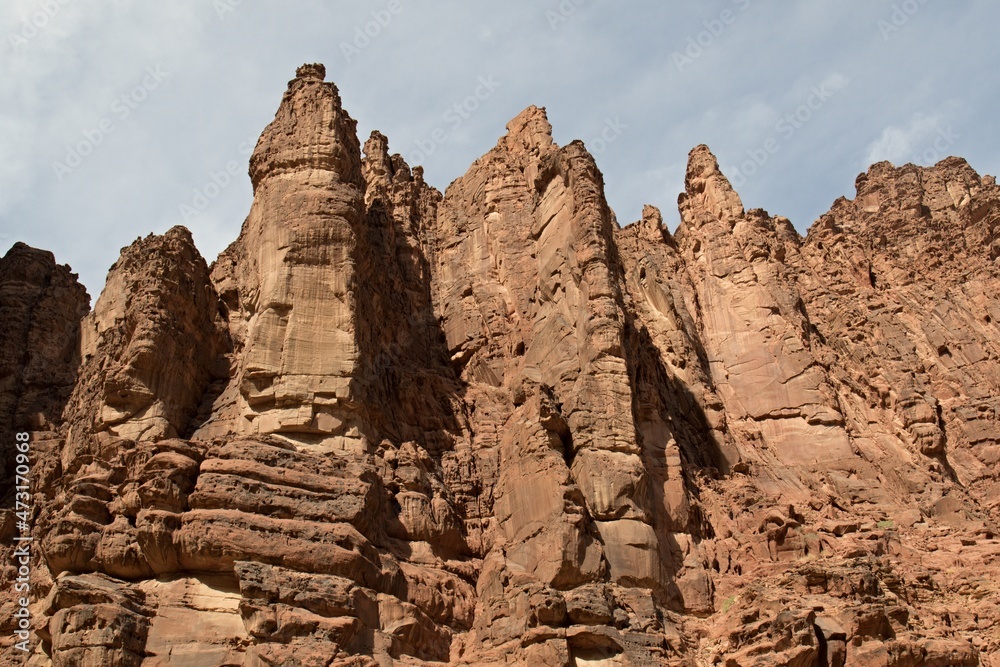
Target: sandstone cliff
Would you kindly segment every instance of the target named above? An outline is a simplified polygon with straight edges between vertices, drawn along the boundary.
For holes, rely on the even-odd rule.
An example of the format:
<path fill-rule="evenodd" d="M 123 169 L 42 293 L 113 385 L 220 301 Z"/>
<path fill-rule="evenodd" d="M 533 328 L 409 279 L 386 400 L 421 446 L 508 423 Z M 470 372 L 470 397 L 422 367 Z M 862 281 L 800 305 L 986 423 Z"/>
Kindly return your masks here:
<path fill-rule="evenodd" d="M 441 194 L 374 132 L 364 144 L 321 64 L 300 67 L 249 161 L 255 199 L 238 238 L 208 267 L 184 228 L 138 240 L 122 252 L 92 313 L 76 280 L 46 254 L 18 244 L 0 263 L 0 312 L 6 314 L 0 404 L 9 425 L 33 431 L 36 474 L 34 532 L 41 555 L 33 572 L 34 665 L 788 665 L 1000 665 L 1000 475 L 1000 187 L 955 157 L 930 168 L 877 164 L 858 178 L 856 198 L 838 200 L 803 239 L 787 219 L 745 208 L 705 145 L 691 151 L 675 235 L 651 206 L 636 223 L 620 228 L 604 197 L 602 174 L 582 143 L 556 146 L 543 108 L 529 107 L 509 123 L 505 137 Z M 3 609 L 14 608 L 6 553 Z M 8 637 L 0 639 L 4 661 L 21 665 Z M 13 514 L 2 510 L 5 545 L 14 533 Z"/>

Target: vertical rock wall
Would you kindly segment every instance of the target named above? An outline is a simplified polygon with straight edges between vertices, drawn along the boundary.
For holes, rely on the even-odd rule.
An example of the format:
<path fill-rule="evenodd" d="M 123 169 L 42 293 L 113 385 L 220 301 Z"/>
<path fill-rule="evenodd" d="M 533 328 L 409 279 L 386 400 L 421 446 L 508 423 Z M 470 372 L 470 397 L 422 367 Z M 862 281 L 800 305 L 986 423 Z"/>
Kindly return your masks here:
<path fill-rule="evenodd" d="M 388 665 L 395 664 L 696 665 L 990 665 L 1000 648 L 997 586 L 1000 427 L 999 260 L 1000 188 L 955 157 L 930 168 L 876 164 L 802 239 L 787 219 L 744 208 L 706 146 L 692 150 L 674 236 L 651 206 L 636 223 L 620 229 L 603 195 L 603 176 L 581 142 L 556 146 L 543 108 L 529 107 L 508 124 L 506 135 L 441 195 L 375 131 L 363 146 L 321 64 L 300 67 L 250 160 L 254 202 L 238 238 L 209 268 L 181 227 L 125 248 L 91 314 L 82 289 L 45 254 L 17 245 L 0 263 L 0 312 L 7 313 L 0 404 L 12 423 L 29 425 L 39 442 L 36 531 L 43 560 L 35 573 L 36 665 Z"/>

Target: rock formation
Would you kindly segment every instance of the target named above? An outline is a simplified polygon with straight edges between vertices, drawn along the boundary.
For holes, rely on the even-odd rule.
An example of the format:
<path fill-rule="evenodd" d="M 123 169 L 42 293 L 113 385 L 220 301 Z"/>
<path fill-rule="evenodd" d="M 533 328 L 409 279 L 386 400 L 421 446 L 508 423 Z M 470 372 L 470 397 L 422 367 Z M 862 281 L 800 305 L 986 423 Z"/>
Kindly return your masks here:
<path fill-rule="evenodd" d="M 47 254 L 17 244 L 0 263 L 3 351 L 0 405 L 8 425 L 34 434 L 36 566 L 32 573 L 33 651 L 22 664 L 6 621 L 0 663 L 38 665 L 470 665 L 987 666 L 1000 664 L 1000 475 L 1000 187 L 955 157 L 930 168 L 876 164 L 802 238 L 787 219 L 744 207 L 705 145 L 691 151 L 675 234 L 650 205 L 639 222 L 620 228 L 604 197 L 603 176 L 582 142 L 556 146 L 543 108 L 529 107 L 508 124 L 506 135 L 441 195 L 376 132 L 363 144 L 321 64 L 300 67 L 249 161 L 255 199 L 238 238 L 208 267 L 183 227 L 125 247 L 91 313 L 85 291 Z M 2 611 L 14 610 L 9 548 L 4 547 Z M 1 511 L 4 545 L 15 534 L 11 503 Z"/>
<path fill-rule="evenodd" d="M 14 431 L 53 432 L 61 421 L 62 411 L 78 379 L 80 320 L 89 311 L 89 296 L 67 267 L 57 265 L 51 253 L 34 249 L 17 242 L 0 261 L 0 393 L 0 435 L 5 443 L 12 443 Z M 12 459 L 7 460 L 13 449 L 3 446 L 4 466 L 0 475 L 6 492 Z"/>
<path fill-rule="evenodd" d="M 0 591 L 0 630 L 4 664 L 20 664 L 11 647 L 17 623 L 14 614 L 18 607 L 15 588 L 19 562 L 14 561 L 14 536 L 18 535 L 15 499 L 25 500 L 15 494 L 15 433 L 30 432 L 32 461 L 30 475 L 37 489 L 49 488 L 57 474 L 62 439 L 59 432 L 62 412 L 77 379 L 81 319 L 88 313 L 90 300 L 86 291 L 66 266 L 57 265 L 51 253 L 34 249 L 17 242 L 0 261 L 0 437 L 3 443 L 0 447 L 0 499 Z M 48 579 L 39 571 L 32 583 L 44 588 Z"/>

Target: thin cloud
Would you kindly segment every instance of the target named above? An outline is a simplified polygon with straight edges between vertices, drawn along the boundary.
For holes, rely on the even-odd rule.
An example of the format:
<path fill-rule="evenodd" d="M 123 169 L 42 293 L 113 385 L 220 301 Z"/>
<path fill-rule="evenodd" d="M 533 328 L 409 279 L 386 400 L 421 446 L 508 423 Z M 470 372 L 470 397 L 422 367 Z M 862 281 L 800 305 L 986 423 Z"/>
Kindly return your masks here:
<path fill-rule="evenodd" d="M 917 113 L 906 125 L 890 125 L 884 129 L 878 139 L 872 142 L 868 148 L 866 163 L 872 164 L 882 161 L 888 161 L 897 165 L 912 161 L 919 162 L 918 152 L 939 129 L 943 123 L 941 116 L 937 115 L 927 116 Z"/>
<path fill-rule="evenodd" d="M 1000 152 L 1000 88 L 968 83 L 995 81 L 993 27 L 1000 22 L 1000 5 L 988 3 L 928 4 L 887 43 L 876 22 L 893 11 L 891 0 L 858 5 L 721 2 L 679 6 L 651 0 L 635 0 L 624 10 L 608 3 L 519 0 L 475 8 L 456 0 L 429 3 L 401 0 L 399 15 L 385 20 L 387 0 L 329 3 L 313 0 L 289 4 L 224 1 L 233 10 L 218 14 L 215 3 L 180 0 L 170 2 L 53 0 L 60 8 L 17 54 L 9 41 L 47 0 L 12 0 L 0 5 L 0 167 L 0 239 L 5 247 L 18 240 L 53 251 L 60 262 L 70 264 L 95 297 L 120 249 L 138 237 L 185 223 L 209 262 L 236 236 L 252 201 L 242 142 L 259 135 L 274 113 L 289 78 L 302 62 L 324 62 L 364 140 L 373 128 L 388 135 L 391 149 L 409 157 L 436 127 L 451 128 L 443 114 L 474 91 L 479 76 L 494 76 L 502 85 L 424 160 L 428 181 L 442 189 L 495 144 L 510 119 L 530 103 L 546 106 L 559 144 L 578 138 L 596 150 L 609 202 L 622 224 L 638 219 L 644 203 L 656 204 L 672 222 L 690 148 L 707 142 L 725 168 L 742 166 L 775 135 L 781 144 L 739 189 L 745 204 L 788 216 L 802 231 L 851 185 L 866 159 L 913 160 L 946 143 L 930 121 L 953 122 L 961 137 L 948 144 L 948 152 L 965 156 L 979 171 L 995 170 Z M 70 176 L 59 181 L 51 166 L 107 117 L 116 127 Z M 109 105 L 140 83 L 146 67 L 160 65 L 171 76 L 121 122 Z M 836 93 L 790 136 L 775 133 L 775 123 L 808 102 L 811 87 L 825 85 Z M 380 16 L 384 19 L 375 37 L 348 61 L 341 47 Z M 694 39 L 704 51 L 680 72 L 673 57 Z M 233 180 L 185 219 L 184 212 L 228 175 Z M 721 11 L 745 6 L 733 21 Z"/>

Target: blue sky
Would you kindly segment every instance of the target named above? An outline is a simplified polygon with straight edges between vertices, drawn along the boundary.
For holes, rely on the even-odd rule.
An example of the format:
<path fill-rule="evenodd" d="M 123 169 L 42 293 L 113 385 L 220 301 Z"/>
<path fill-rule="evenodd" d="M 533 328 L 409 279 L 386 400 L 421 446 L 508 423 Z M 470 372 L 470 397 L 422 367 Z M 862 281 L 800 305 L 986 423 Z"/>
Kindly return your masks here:
<path fill-rule="evenodd" d="M 506 2 L 392 0 L 276 3 L 259 0 L 178 0 L 171 2 L 52 0 L 5 0 L 0 13 L 0 253 L 17 240 L 51 250 L 76 271 L 95 299 L 120 248 L 145 235 L 185 223 L 208 262 L 236 236 L 253 198 L 246 170 L 252 144 L 273 115 L 287 82 L 302 62 L 323 62 L 364 138 L 375 128 L 388 135 L 391 150 L 424 164 L 428 181 L 442 190 L 502 136 L 506 122 L 530 103 L 546 107 L 558 144 L 581 138 L 594 154 L 606 180 L 608 199 L 622 225 L 638 219 L 644 202 L 658 205 L 672 229 L 688 150 L 707 142 L 748 206 L 789 217 L 802 234 L 840 196 L 852 196 L 855 176 L 876 160 L 930 164 L 949 154 L 964 156 L 981 175 L 1000 172 L 1000 109 L 995 32 L 1000 22 L 1000 3 L 976 1 L 913 0 L 797 3 L 757 0 L 671 3 L 648 0 L 510 0 Z"/>

